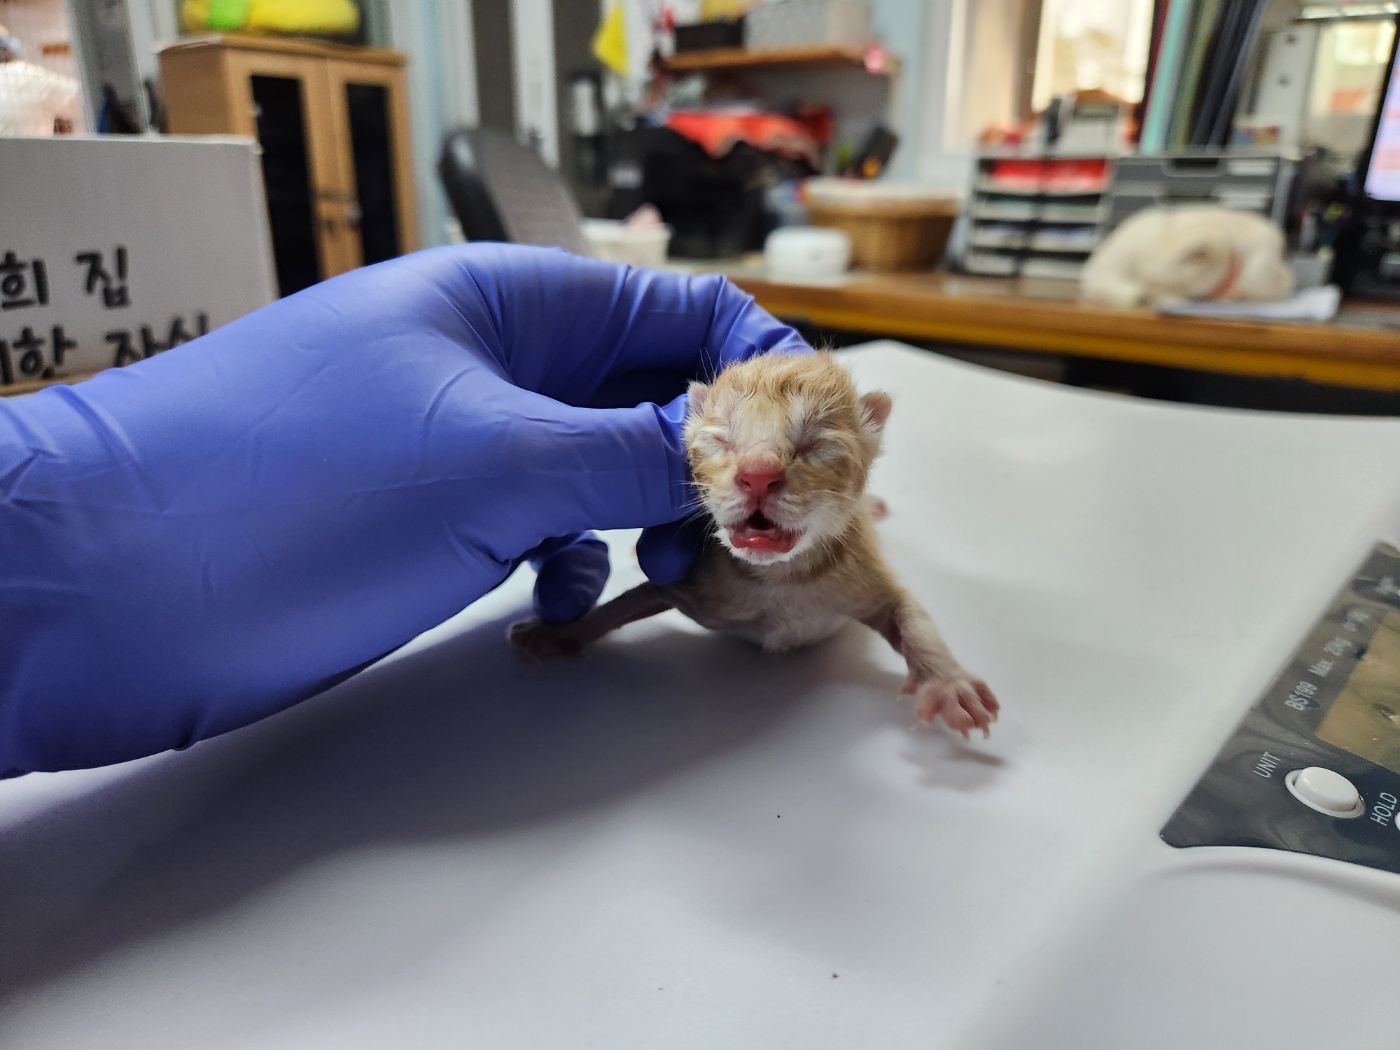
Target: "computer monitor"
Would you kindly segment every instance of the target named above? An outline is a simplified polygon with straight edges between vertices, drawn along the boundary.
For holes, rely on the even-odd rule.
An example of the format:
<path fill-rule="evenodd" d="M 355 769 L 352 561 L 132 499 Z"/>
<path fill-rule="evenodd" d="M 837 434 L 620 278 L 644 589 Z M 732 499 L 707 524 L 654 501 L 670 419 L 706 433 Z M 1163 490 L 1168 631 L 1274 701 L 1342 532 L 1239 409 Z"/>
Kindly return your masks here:
<path fill-rule="evenodd" d="M 1396 38 L 1387 67 L 1381 101 L 1373 128 L 1369 147 L 1361 165 L 1361 188 L 1366 197 L 1376 201 L 1400 204 L 1400 67 L 1395 57 L 1400 48 L 1400 24 L 1398 24 Z"/>

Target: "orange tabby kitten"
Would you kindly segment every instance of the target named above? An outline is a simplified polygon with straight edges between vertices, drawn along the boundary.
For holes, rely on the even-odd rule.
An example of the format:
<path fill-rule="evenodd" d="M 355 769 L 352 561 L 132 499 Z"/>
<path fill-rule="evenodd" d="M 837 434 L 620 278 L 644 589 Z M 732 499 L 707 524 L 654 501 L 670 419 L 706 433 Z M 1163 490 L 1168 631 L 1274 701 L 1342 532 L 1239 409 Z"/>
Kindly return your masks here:
<path fill-rule="evenodd" d="M 529 658 L 574 655 L 617 627 L 675 608 L 705 627 L 747 639 L 774 651 L 808 645 L 827 638 L 852 618 L 878 631 L 905 659 L 909 670 L 902 694 L 912 696 L 917 718 L 926 723 L 938 717 L 965 736 L 972 727 L 988 732 L 1000 705 L 984 682 L 965 671 L 949 651 L 927 613 L 897 581 L 881 554 L 873 522 L 883 507 L 864 492 L 892 401 L 882 391 L 859 396 L 847 372 L 829 353 L 810 356 L 768 355 L 731 366 L 710 385 L 692 384 L 685 436 L 689 464 L 703 504 L 716 528 L 688 578 L 672 586 L 645 583 L 566 625 L 530 620 L 513 626 L 509 638 Z"/>

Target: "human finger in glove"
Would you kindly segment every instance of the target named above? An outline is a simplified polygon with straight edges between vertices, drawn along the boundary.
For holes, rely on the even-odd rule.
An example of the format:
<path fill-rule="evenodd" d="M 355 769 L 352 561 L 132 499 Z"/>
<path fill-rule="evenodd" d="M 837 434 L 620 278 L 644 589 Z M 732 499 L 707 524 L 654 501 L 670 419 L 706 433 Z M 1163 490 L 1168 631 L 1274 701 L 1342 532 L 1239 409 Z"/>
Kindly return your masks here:
<path fill-rule="evenodd" d="M 158 358 L 0 404 L 0 776 L 105 764 L 179 747 L 257 720 L 316 693 L 459 611 L 501 582 L 527 556 L 537 568 L 536 611 L 547 619 L 570 619 L 593 605 L 607 577 L 606 548 L 590 529 L 663 526 L 685 516 L 690 495 L 681 438 L 687 380 L 710 377 L 730 362 L 768 351 L 807 352 L 804 342 L 721 278 L 632 269 L 548 249 L 482 244 L 430 250 L 344 275 L 277 302 Z M 644 534 L 639 550 L 645 572 L 662 583 L 682 577 L 696 552 L 675 525 Z"/>

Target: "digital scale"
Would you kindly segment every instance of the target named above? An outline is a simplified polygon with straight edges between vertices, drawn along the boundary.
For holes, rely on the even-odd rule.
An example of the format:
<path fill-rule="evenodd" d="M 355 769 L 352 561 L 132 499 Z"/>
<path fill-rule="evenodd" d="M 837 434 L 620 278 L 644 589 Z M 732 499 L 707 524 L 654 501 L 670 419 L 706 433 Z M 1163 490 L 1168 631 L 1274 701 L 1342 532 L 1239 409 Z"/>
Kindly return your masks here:
<path fill-rule="evenodd" d="M 1395 823 L 1400 804 L 1400 549 L 1379 543 L 1359 571 L 1321 617 L 1160 834 L 1171 846 L 1252 846 L 1306 853 L 1400 873 L 1400 832 Z"/>

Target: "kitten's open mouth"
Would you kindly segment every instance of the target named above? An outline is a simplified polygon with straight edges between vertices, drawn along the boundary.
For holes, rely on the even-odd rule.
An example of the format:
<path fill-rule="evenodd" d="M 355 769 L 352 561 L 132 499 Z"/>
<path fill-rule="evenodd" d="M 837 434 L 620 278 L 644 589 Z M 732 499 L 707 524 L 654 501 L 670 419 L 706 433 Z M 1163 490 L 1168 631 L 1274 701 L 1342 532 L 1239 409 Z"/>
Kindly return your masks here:
<path fill-rule="evenodd" d="M 802 534 L 782 528 L 763 515 L 761 511 L 755 511 L 742 524 L 728 528 L 729 538 L 733 546 L 737 548 L 778 553 L 789 553 L 796 545 Z"/>

